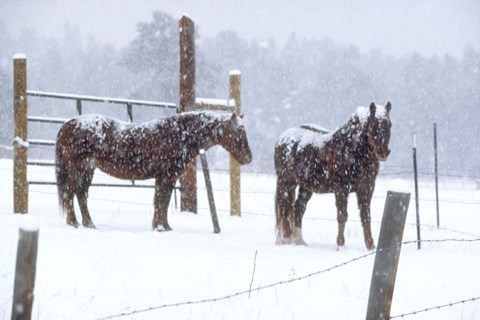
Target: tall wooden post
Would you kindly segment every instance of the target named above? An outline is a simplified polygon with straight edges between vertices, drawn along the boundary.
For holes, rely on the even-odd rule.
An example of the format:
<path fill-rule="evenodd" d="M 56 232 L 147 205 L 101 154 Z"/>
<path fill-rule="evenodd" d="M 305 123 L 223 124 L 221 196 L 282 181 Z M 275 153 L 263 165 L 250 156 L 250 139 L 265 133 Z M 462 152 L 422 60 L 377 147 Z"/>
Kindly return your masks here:
<path fill-rule="evenodd" d="M 230 214 L 233 216 L 241 216 L 241 198 L 240 167 L 239 163 L 230 155 Z M 240 71 L 236 70 L 231 70 L 229 76 L 229 98 L 235 101 L 235 112 L 238 117 L 241 113 L 241 75 Z"/>
<path fill-rule="evenodd" d="M 24 214 L 28 213 L 28 193 L 27 170 L 27 150 L 28 146 L 27 139 L 27 112 L 28 108 L 27 99 L 27 90 L 26 59 L 25 55 L 18 54 L 14 56 L 14 94 L 13 98 L 14 116 L 14 170 L 13 184 L 14 206 L 14 213 L 20 213 Z"/>
<path fill-rule="evenodd" d="M 434 124 L 434 156 L 435 180 L 436 200 L 436 211 L 437 223 L 437 227 L 438 229 L 440 224 L 439 207 L 439 196 L 438 175 L 438 159 L 437 138 L 437 127 L 435 122 Z"/>
<path fill-rule="evenodd" d="M 383 320 L 390 319 L 390 313 L 397 271 L 400 254 L 404 228 L 410 200 L 410 193 L 403 193 L 388 191 L 381 226 L 371 283 L 368 304 L 366 320 Z"/>
<path fill-rule="evenodd" d="M 417 249 L 420 250 L 421 248 L 421 239 L 420 224 L 419 203 L 419 197 L 418 176 L 417 162 L 416 141 L 416 134 L 415 131 L 412 135 L 413 145 L 412 151 L 413 157 L 414 177 L 415 193 L 416 213 L 416 217 L 417 239 Z"/>
<path fill-rule="evenodd" d="M 188 16 L 182 16 L 179 21 L 180 69 L 180 91 L 179 112 L 185 112 L 194 110 L 195 106 L 195 49 L 194 22 Z M 197 212 L 197 187 L 196 160 L 195 158 L 187 167 L 186 171 L 180 179 L 181 183 L 181 211 Z"/>

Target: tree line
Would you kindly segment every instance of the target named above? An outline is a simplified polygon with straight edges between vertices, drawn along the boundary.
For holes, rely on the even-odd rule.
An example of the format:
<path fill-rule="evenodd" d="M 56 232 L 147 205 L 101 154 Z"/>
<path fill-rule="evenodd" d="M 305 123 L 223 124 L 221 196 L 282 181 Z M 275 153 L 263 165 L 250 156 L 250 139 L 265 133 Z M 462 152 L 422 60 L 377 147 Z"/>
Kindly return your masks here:
<path fill-rule="evenodd" d="M 480 53 L 470 46 L 465 47 L 462 56 L 438 55 L 427 57 L 414 53 L 402 56 L 396 56 L 383 53 L 381 48 L 362 53 L 355 45 L 340 44 L 333 39 L 303 39 L 301 35 L 291 34 L 286 43 L 280 44 L 273 40 L 264 41 L 243 39 L 236 32 L 227 30 L 209 38 L 201 37 L 201 26 L 197 26 L 196 43 L 197 82 L 196 97 L 223 98 L 228 97 L 228 72 L 236 68 L 242 72 L 242 105 L 249 137 L 255 159 L 251 166 L 252 170 L 273 172 L 273 147 L 278 136 L 289 127 L 308 122 L 332 129 L 344 124 L 359 105 L 367 105 L 372 101 L 383 104 L 388 100 L 392 102 L 392 154 L 382 170 L 393 174 L 411 172 L 411 133 L 417 133 L 420 172 L 433 172 L 433 122 L 438 123 L 439 169 L 442 174 L 466 176 L 480 176 L 480 73 Z M 0 127 L 1 145 L 10 144 L 12 128 L 12 57 L 16 52 L 26 53 L 28 60 L 28 89 L 36 90 L 173 102 L 178 104 L 178 21 L 165 13 L 154 12 L 151 20 L 137 24 L 137 36 L 125 48 L 115 49 L 112 45 L 99 42 L 93 37 L 84 40 L 76 27 L 65 23 L 63 39 L 50 39 L 38 34 L 34 29 L 25 29 L 16 39 L 8 34 L 5 24 L 0 22 L 0 115 L 5 125 Z M 142 111 L 152 117 L 152 109 Z M 5 156 L 5 150 L 0 148 L 0 155 Z"/>

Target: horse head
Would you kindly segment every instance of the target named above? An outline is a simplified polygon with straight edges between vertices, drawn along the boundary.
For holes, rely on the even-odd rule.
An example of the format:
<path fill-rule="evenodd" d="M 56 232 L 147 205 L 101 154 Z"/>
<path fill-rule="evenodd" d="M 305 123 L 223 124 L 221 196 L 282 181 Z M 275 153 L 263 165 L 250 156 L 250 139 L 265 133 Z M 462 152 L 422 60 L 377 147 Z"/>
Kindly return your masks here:
<path fill-rule="evenodd" d="M 220 140 L 220 143 L 241 165 L 250 163 L 252 160 L 252 154 L 250 150 L 245 128 L 240 118 L 240 121 L 234 112 L 223 129 L 223 133 Z"/>
<path fill-rule="evenodd" d="M 385 104 L 384 110 L 377 110 L 377 107 L 373 101 L 369 107 L 369 114 L 365 128 L 368 140 L 368 144 L 375 154 L 376 158 L 381 161 L 385 161 L 390 153 L 389 145 L 391 126 L 391 122 L 389 116 L 390 111 L 392 106 L 389 101 Z"/>

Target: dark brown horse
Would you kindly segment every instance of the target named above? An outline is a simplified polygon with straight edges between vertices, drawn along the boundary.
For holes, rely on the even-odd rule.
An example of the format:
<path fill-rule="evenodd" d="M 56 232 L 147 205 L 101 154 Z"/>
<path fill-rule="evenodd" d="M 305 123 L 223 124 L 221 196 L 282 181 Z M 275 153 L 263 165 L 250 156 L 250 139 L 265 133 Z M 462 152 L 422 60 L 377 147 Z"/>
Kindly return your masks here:
<path fill-rule="evenodd" d="M 87 205 L 88 190 L 91 184 L 96 167 L 116 178 L 132 180 L 155 178 L 154 213 L 152 224 L 154 230 L 171 230 L 167 217 L 168 206 L 175 183 L 188 164 L 195 159 L 201 149 L 207 149 L 215 145 L 221 145 L 241 164 L 249 164 L 252 158 L 245 129 L 241 119 L 234 115 L 228 115 L 209 112 L 188 112 L 140 124 L 126 123 L 100 115 L 86 115 L 71 119 L 62 126 L 57 136 L 56 149 L 56 175 L 60 208 L 67 212 L 66 223 L 78 228 L 73 201 L 76 195 L 81 210 L 83 226 L 91 228 L 95 228 L 89 213 Z"/>
<path fill-rule="evenodd" d="M 390 101 L 384 106 L 377 106 L 372 102 L 369 108 L 359 107 L 357 111 L 345 125 L 330 133 L 326 130 L 314 125 L 306 125 L 289 129 L 280 137 L 275 147 L 275 167 L 277 178 L 275 201 L 276 219 L 276 244 L 285 244 L 292 243 L 305 245 L 302 234 L 302 221 L 306 206 L 313 193 L 334 193 L 336 200 L 338 228 L 337 243 L 339 247 L 344 245 L 344 229 L 348 217 L 347 208 L 348 194 L 356 191 L 366 246 L 369 251 L 375 247 L 371 232 L 370 221 L 370 204 L 375 184 L 375 180 L 379 170 L 379 161 L 386 160 L 390 152 L 388 146 L 390 138 L 391 123 L 389 117 L 391 106 Z M 295 192 L 298 185 L 298 194 L 295 198 Z"/>

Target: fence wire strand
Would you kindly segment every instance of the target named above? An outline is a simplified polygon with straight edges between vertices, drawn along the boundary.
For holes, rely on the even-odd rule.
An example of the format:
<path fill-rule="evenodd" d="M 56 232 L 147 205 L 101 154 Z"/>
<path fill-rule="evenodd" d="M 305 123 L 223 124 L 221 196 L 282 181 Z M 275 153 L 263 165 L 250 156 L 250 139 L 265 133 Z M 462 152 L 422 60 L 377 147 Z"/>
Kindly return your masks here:
<path fill-rule="evenodd" d="M 97 320 L 105 320 L 123 317 L 156 310 L 165 308 L 174 307 L 178 307 L 188 305 L 201 304 L 205 303 L 216 302 L 229 299 L 248 294 L 253 291 L 259 291 L 278 286 L 291 283 L 300 281 L 324 273 L 331 271 L 363 259 L 375 254 L 376 251 L 371 251 L 371 252 L 341 263 L 335 265 L 326 269 L 314 272 L 298 277 L 287 280 L 284 280 L 262 286 L 259 286 L 254 289 L 248 289 L 244 290 L 231 294 L 219 297 L 187 301 L 175 303 L 165 304 L 160 305 L 142 309 L 135 310 L 128 312 L 95 319 Z"/>
<path fill-rule="evenodd" d="M 366 258 L 379 252 L 379 249 L 377 249 L 344 262 L 335 265 L 331 267 L 307 274 L 302 276 L 276 282 L 253 289 L 247 289 L 231 294 L 218 297 L 179 302 L 175 303 L 169 303 L 131 311 L 95 319 L 98 320 L 106 320 L 124 317 L 171 307 L 178 307 L 182 306 L 216 302 L 231 299 L 239 296 L 248 294 L 254 291 L 260 292 L 259 291 L 282 285 L 300 281 L 337 269 Z M 424 309 L 419 311 L 414 311 L 390 318 L 404 317 L 422 312 L 438 309 L 462 303 L 478 300 L 479 298 L 471 298 L 461 301 Z M 443 239 L 421 240 L 421 242 L 430 243 L 461 242 L 471 243 L 472 242 L 480 242 L 480 238 L 473 239 Z M 418 241 L 403 241 L 399 246 L 412 244 L 416 244 Z M 392 250 L 397 246 L 388 248 L 381 251 Z"/>
<path fill-rule="evenodd" d="M 475 297 L 467 299 L 454 302 L 452 302 L 437 306 L 427 308 L 406 313 L 405 313 L 398 315 L 392 316 L 388 319 L 403 318 L 410 316 L 415 315 L 426 312 L 443 309 L 443 308 L 452 307 L 456 305 L 462 304 L 466 304 L 466 303 L 475 301 L 480 300 L 480 295 L 479 297 Z"/>

